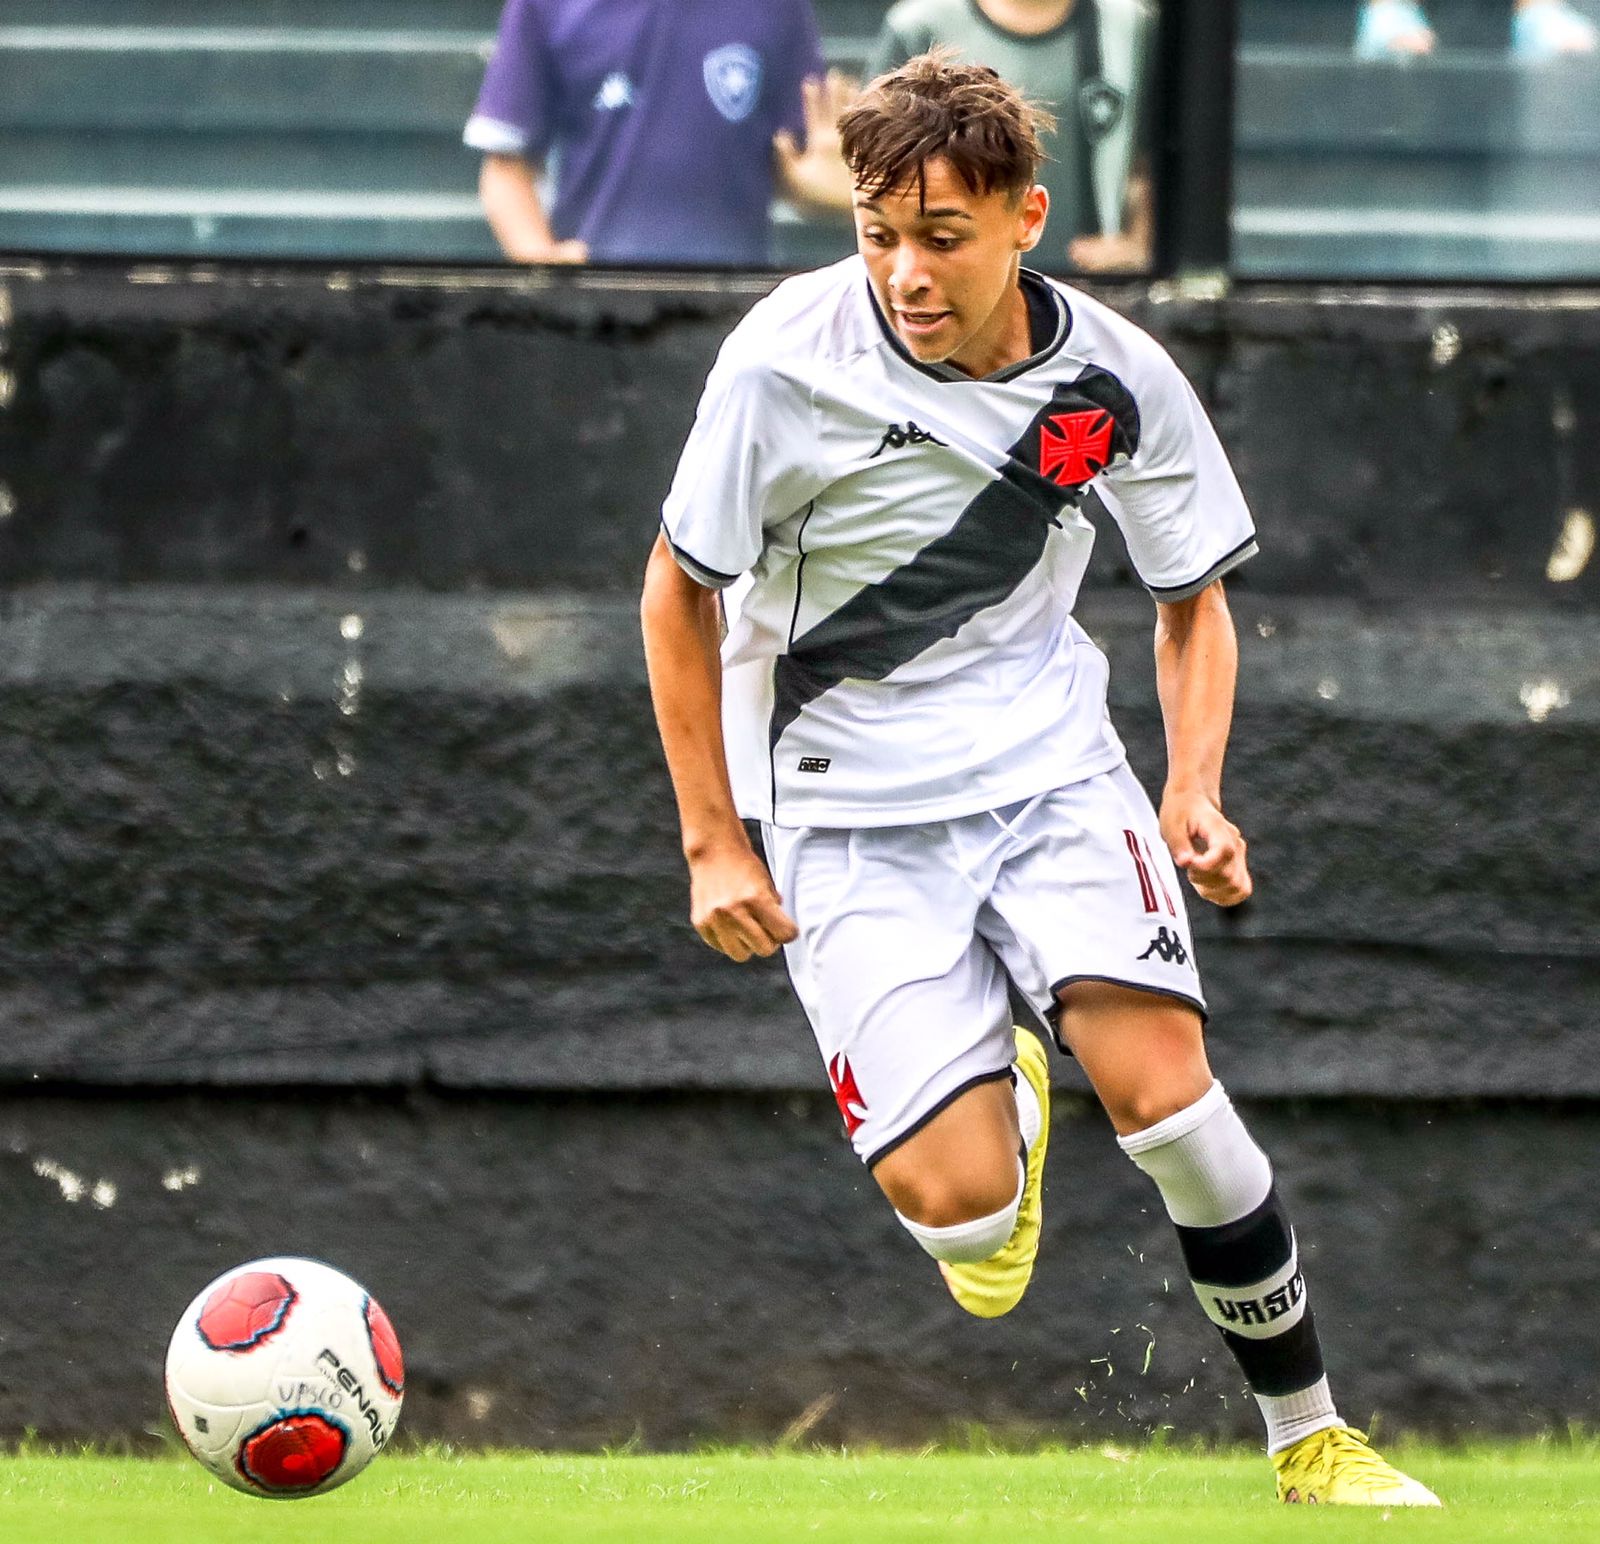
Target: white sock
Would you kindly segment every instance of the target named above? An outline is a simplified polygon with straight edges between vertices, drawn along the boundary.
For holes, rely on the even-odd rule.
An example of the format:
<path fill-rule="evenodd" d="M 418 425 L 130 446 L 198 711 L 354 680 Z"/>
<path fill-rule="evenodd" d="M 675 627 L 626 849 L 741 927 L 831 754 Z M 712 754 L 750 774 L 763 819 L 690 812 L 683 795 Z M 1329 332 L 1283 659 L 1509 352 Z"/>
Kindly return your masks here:
<path fill-rule="evenodd" d="M 1015 1227 L 1020 1209 L 1025 1172 L 1019 1159 L 1017 1193 L 1012 1202 L 991 1215 L 943 1227 L 929 1227 L 913 1221 L 896 1211 L 899 1221 L 931 1257 L 952 1264 L 971 1264 L 990 1258 L 1004 1247 Z"/>
<path fill-rule="evenodd" d="M 1202 1306 L 1220 1329 L 1238 1331 L 1224 1337 L 1252 1383 L 1282 1376 L 1282 1352 L 1263 1366 L 1261 1346 L 1275 1336 L 1258 1316 L 1253 1327 L 1233 1319 L 1239 1308 L 1260 1310 L 1258 1300 L 1299 1292 L 1279 1322 L 1287 1335 L 1307 1310 L 1294 1239 L 1279 1201 L 1265 1206 L 1273 1192 L 1271 1164 L 1244 1126 L 1220 1084 L 1216 1081 L 1197 1102 L 1154 1126 L 1117 1140 L 1133 1162 L 1156 1182 L 1170 1216 L 1178 1228 L 1192 1276 L 1202 1252 L 1214 1267 L 1225 1262 L 1226 1251 L 1249 1248 L 1231 1227 L 1261 1210 L 1264 1215 L 1251 1226 L 1288 1250 L 1284 1261 L 1272 1260 L 1274 1273 L 1240 1287 L 1216 1289 L 1206 1284 L 1214 1279 L 1238 1283 L 1239 1276 L 1200 1274 L 1195 1285 Z M 1280 1452 L 1318 1430 L 1342 1424 L 1335 1408 L 1312 1327 L 1300 1329 L 1301 1342 L 1294 1350 L 1296 1369 L 1313 1382 L 1284 1395 L 1253 1391 L 1266 1423 L 1268 1453 Z"/>
<path fill-rule="evenodd" d="M 1283 1396 L 1255 1394 L 1267 1426 L 1267 1450 L 1270 1455 L 1280 1452 L 1318 1431 L 1343 1424 L 1334 1405 L 1328 1381 L 1326 1376 L 1307 1389 Z"/>
<path fill-rule="evenodd" d="M 1215 1081 L 1198 1101 L 1146 1130 L 1118 1138 L 1119 1147 L 1156 1183 L 1173 1223 L 1186 1227 L 1218 1227 L 1245 1217 L 1264 1201 L 1272 1185 L 1272 1171 L 1268 1159 L 1246 1130 L 1219 1082 Z"/>

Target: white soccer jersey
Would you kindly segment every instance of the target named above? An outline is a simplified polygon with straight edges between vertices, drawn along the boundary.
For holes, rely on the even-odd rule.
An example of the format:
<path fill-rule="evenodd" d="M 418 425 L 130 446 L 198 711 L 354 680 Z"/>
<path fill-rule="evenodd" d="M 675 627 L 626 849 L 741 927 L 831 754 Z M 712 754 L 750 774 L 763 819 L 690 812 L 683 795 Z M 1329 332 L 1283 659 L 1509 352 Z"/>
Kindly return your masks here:
<path fill-rule="evenodd" d="M 1070 615 L 1095 536 L 1077 506 L 1091 482 L 1121 528 L 1137 573 L 1159 600 L 1186 598 L 1255 553 L 1255 529 L 1231 468 L 1197 397 L 1164 350 L 1142 330 L 1086 295 L 1025 270 L 1031 311 L 1055 324 L 1050 342 L 1034 356 L 982 380 L 914 361 L 880 316 L 860 257 L 787 280 L 754 307 L 729 336 L 711 373 L 662 516 L 675 557 L 698 582 L 725 589 L 724 736 L 739 814 L 781 826 L 876 826 L 949 819 L 1029 797 L 1120 765 L 1125 755 L 1106 714 L 1107 661 Z"/>

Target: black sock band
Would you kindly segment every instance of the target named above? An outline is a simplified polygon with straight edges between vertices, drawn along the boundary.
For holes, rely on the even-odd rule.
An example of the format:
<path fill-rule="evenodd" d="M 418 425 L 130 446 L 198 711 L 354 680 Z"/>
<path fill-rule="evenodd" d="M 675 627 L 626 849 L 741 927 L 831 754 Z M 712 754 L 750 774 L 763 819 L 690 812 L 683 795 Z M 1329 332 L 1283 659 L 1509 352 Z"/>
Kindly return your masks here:
<path fill-rule="evenodd" d="M 1221 1330 L 1222 1337 L 1243 1371 L 1253 1393 L 1280 1396 L 1297 1393 L 1317 1383 L 1324 1375 L 1323 1359 L 1311 1309 L 1308 1303 L 1303 1315 L 1293 1327 L 1279 1335 L 1268 1339 L 1247 1339 L 1229 1330 Z"/>
<path fill-rule="evenodd" d="M 1317 1383 L 1324 1374 L 1321 1352 L 1298 1263 L 1293 1233 L 1274 1186 L 1260 1206 L 1241 1219 L 1216 1227 L 1177 1227 L 1180 1244 L 1199 1301 L 1239 1363 L 1253 1392 L 1270 1395 L 1293 1393 Z"/>

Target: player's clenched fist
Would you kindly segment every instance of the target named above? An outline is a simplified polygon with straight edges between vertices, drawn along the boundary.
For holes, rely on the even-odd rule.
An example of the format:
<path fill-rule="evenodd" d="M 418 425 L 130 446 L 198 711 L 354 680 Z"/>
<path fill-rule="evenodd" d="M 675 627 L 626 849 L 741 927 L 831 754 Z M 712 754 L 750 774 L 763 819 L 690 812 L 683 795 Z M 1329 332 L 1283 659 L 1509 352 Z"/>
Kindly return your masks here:
<path fill-rule="evenodd" d="M 1236 906 L 1251 895 L 1254 885 L 1248 870 L 1247 843 L 1237 827 L 1229 821 L 1206 795 L 1167 796 L 1159 814 L 1162 832 L 1177 868 L 1186 872 L 1196 892 L 1204 899 L 1222 907 Z"/>
<path fill-rule="evenodd" d="M 785 910 L 764 863 L 747 847 L 743 850 L 720 851 L 691 861 L 691 923 L 704 942 L 736 962 L 746 961 L 753 955 L 770 956 L 799 933 Z"/>

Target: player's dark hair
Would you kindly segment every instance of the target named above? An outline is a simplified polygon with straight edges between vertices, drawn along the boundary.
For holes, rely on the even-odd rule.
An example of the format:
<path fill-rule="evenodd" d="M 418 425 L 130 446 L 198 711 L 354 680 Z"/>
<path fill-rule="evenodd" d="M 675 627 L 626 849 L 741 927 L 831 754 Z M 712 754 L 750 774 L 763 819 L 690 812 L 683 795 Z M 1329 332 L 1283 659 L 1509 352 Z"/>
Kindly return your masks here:
<path fill-rule="evenodd" d="M 971 192 L 1019 196 L 1033 185 L 1044 156 L 1040 136 L 1055 129 L 1055 118 L 1043 107 L 1030 101 L 991 68 L 961 61 L 953 49 L 940 45 L 872 81 L 840 118 L 841 149 L 858 189 L 872 198 L 915 184 L 925 202 L 925 167 L 930 158 L 944 157 Z"/>

